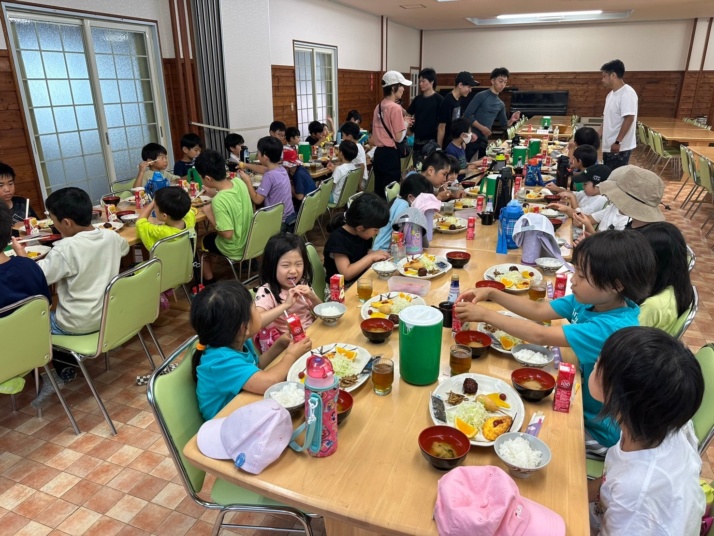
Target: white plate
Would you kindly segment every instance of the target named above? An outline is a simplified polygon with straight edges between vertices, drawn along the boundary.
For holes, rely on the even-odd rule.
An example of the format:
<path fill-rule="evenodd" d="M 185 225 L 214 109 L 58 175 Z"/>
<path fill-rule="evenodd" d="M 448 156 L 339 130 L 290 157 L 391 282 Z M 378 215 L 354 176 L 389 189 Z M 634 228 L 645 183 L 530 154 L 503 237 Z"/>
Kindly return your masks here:
<path fill-rule="evenodd" d="M 531 279 L 535 281 L 539 281 L 543 279 L 542 275 L 535 267 L 522 265 L 513 263 L 509 263 L 507 264 L 501 264 L 490 267 L 484 273 L 484 279 L 498 281 L 500 282 L 499 276 L 500 277 L 508 273 L 511 266 L 517 266 L 519 273 L 526 271 L 535 273 Z M 516 293 L 526 292 L 529 288 L 520 289 L 512 288 L 506 288 L 505 291 Z M 495 274 L 496 269 L 502 274 L 497 277 Z"/>
<path fill-rule="evenodd" d="M 466 231 L 467 225 L 467 220 L 463 218 L 456 218 L 457 222 L 456 224 L 457 228 L 453 230 L 449 229 L 442 229 L 438 226 L 437 222 L 439 218 L 435 218 L 434 221 L 433 228 L 434 232 L 445 234 L 455 234 L 460 233 Z"/>
<path fill-rule="evenodd" d="M 390 293 L 381 294 L 372 298 L 364 303 L 361 308 L 361 315 L 363 319 L 371 318 L 368 313 L 372 303 L 386 299 L 393 298 L 401 294 L 397 292 L 388 292 Z M 412 298 L 412 305 L 426 305 L 426 302 L 419 296 L 414 294 L 408 293 L 401 293 Z"/>
<path fill-rule="evenodd" d="M 439 272 L 421 277 L 413 273 L 408 273 L 404 267 L 404 266 L 409 260 L 420 257 L 416 255 L 414 256 L 409 256 L 398 263 L 398 269 L 399 273 L 407 277 L 411 277 L 421 279 L 432 279 L 446 273 L 452 269 L 452 266 L 445 257 L 437 256 L 434 262 L 441 262 L 447 265 L 446 269 L 440 270 Z"/>
<path fill-rule="evenodd" d="M 494 338 L 493 334 L 485 329 L 485 322 L 479 322 L 477 325 L 476 330 L 489 336 L 492 341 L 491 348 L 497 351 L 508 355 L 512 355 L 512 351 L 504 349 L 500 342 Z M 509 311 L 499 311 L 499 314 L 513 318 L 521 319 L 525 319 L 525 318 Z"/>
<path fill-rule="evenodd" d="M 465 198 L 460 199 L 462 200 L 458 200 L 462 203 L 462 207 L 458 207 L 454 206 L 455 210 L 459 210 L 470 209 L 475 208 L 476 204 L 476 200 Z"/>
<path fill-rule="evenodd" d="M 471 188 L 465 189 L 467 196 L 472 197 L 476 197 L 481 193 L 480 191 L 480 187 L 475 187 Z"/>
<path fill-rule="evenodd" d="M 476 395 L 469 395 L 472 401 L 479 394 L 506 393 L 506 401 L 512 406 L 508 409 L 502 408 L 503 413 L 515 419 L 510 430 L 515 432 L 520 430 L 525 418 L 525 410 L 522 400 L 516 391 L 505 381 L 489 376 L 473 373 L 466 373 L 451 377 L 442 382 L 432 393 L 443 399 L 447 412 L 447 420 L 449 416 L 449 408 L 453 407 L 446 402 L 449 390 L 463 395 L 463 381 L 467 378 L 473 378 L 478 384 L 478 390 Z M 470 440 L 471 444 L 477 446 L 491 446 L 496 441 L 489 441 L 484 438 L 480 429 L 476 436 Z M 429 402 L 430 416 L 435 424 L 445 424 L 436 419 L 430 397 Z M 489 413 L 489 416 L 495 417 L 503 414 L 499 413 Z M 446 423 L 450 426 L 454 425 Z"/>
<path fill-rule="evenodd" d="M 38 260 L 44 257 L 50 251 L 51 247 L 42 245 L 35 245 L 31 246 L 26 246 L 24 250 L 28 253 L 37 253 L 38 256 L 27 256 L 33 260 Z M 15 256 L 15 251 L 11 249 L 4 252 L 9 257 Z"/>
<path fill-rule="evenodd" d="M 353 374 L 359 374 L 360 372 L 369 361 L 371 357 L 370 353 L 365 349 L 361 347 L 344 343 L 337 343 L 314 348 L 314 349 L 298 358 L 291 367 L 287 375 L 287 381 L 297 382 L 303 384 L 303 380 L 300 379 L 299 373 L 305 371 L 307 360 L 311 355 L 328 353 L 336 347 L 341 347 L 357 351 L 357 355 L 353 361 Z M 368 374 L 361 374 L 356 383 L 343 390 L 350 392 L 356 389 L 366 382 L 370 375 Z"/>
<path fill-rule="evenodd" d="M 124 226 L 124 223 L 114 221 L 116 222 L 110 222 L 112 226 L 114 231 L 118 231 L 120 229 Z M 102 223 L 97 223 L 91 224 L 97 229 L 109 230 L 110 229 L 104 227 L 104 222 L 100 222 Z"/>

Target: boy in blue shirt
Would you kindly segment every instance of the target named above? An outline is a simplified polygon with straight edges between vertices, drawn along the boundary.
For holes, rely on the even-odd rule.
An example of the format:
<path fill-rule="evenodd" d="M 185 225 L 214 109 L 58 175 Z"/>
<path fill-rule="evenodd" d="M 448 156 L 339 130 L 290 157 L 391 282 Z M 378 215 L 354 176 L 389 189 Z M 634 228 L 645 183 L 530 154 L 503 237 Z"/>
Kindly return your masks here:
<path fill-rule="evenodd" d="M 534 344 L 548 346 L 571 347 L 581 367 L 587 456 L 602 459 L 609 448 L 618 441 L 620 430 L 612 419 L 597 419 L 603 404 L 591 396 L 587 383 L 603 346 L 609 336 L 621 328 L 638 325 L 639 305 L 649 296 L 650 282 L 654 280 L 656 267 L 655 257 L 646 239 L 637 231 L 603 231 L 586 238 L 574 249 L 572 262 L 575 268 L 571 281 L 572 295 L 551 301 L 535 302 L 493 289 L 476 289 L 465 292 L 457 298 L 456 313 L 462 321 L 485 322 L 516 337 Z M 510 318 L 476 304 L 487 299 L 493 301 L 526 319 Z M 571 323 L 560 326 L 544 326 L 541 322 L 565 318 Z"/>

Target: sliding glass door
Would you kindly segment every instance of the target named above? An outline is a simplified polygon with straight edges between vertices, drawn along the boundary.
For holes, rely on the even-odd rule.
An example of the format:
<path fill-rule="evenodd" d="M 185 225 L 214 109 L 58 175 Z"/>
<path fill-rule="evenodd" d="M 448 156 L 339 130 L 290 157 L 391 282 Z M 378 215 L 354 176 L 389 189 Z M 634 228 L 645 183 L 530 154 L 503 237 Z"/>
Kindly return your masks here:
<path fill-rule="evenodd" d="M 94 201 L 109 191 L 111 183 L 132 178 L 136 175 L 142 145 L 154 141 L 170 148 L 162 83 L 154 27 L 85 18 L 42 11 L 17 11 L 10 9 L 5 14 L 11 34 L 11 44 L 44 195 L 64 186 L 76 186 L 86 190 Z"/>

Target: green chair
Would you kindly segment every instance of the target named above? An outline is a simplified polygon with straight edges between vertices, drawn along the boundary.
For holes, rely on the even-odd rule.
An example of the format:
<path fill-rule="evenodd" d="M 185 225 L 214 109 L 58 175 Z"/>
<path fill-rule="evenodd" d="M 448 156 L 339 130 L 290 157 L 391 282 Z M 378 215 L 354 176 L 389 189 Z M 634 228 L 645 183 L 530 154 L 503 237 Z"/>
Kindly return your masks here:
<path fill-rule="evenodd" d="M 637 138 L 643 152 L 643 157 L 647 158 L 650 156 L 649 151 L 649 147 L 645 130 L 645 125 L 639 122 L 637 124 Z"/>
<path fill-rule="evenodd" d="M 318 252 L 312 243 L 306 243 L 309 259 L 313 272 L 313 276 L 312 287 L 316 295 L 322 299 L 324 299 L 326 286 L 327 286 L 326 279 L 326 272 L 323 264 Z"/>
<path fill-rule="evenodd" d="M 108 364 L 108 352 L 122 345 L 137 335 L 153 370 L 155 366 L 152 358 L 140 333 L 145 326 L 155 340 L 151 326 L 158 316 L 160 291 L 162 278 L 162 267 L 160 259 L 152 259 L 116 276 L 110 281 L 105 290 L 100 327 L 99 331 L 84 335 L 52 335 L 52 347 L 68 352 L 75 358 L 100 409 L 113 434 L 116 435 L 116 429 L 102 401 L 84 362 L 105 353 L 105 360 Z"/>
<path fill-rule="evenodd" d="M 216 536 L 223 527 L 230 528 L 295 532 L 311 535 L 310 516 L 294 508 L 279 503 L 221 479 L 216 479 L 210 491 L 212 502 L 204 499 L 200 496 L 207 474 L 189 463 L 183 452 L 186 445 L 198 432 L 204 421 L 200 412 L 196 395 L 196 385 L 192 376 L 192 356 L 197 340 L 195 336 L 182 344 L 152 375 L 148 383 L 147 396 L 155 417 L 188 496 L 198 505 L 210 510 L 219 510 L 212 533 Z M 226 513 L 250 513 L 276 515 L 293 523 L 299 522 L 303 529 L 292 529 L 223 523 Z M 169 366 L 177 363 L 177 367 L 171 372 Z"/>
<path fill-rule="evenodd" d="M 675 168 L 675 172 L 681 162 L 679 159 L 680 149 L 672 147 L 665 146 L 661 134 L 657 132 L 653 132 L 653 139 L 655 150 L 658 156 L 658 159 L 654 165 L 658 165 L 664 159 L 664 164 L 657 174 L 662 174 L 670 163 L 673 163 Z"/>
<path fill-rule="evenodd" d="M 680 156 L 682 171 L 682 184 L 674 198 L 675 201 L 691 178 L 689 171 L 690 167 L 689 154 L 685 145 L 680 145 Z"/>
<path fill-rule="evenodd" d="M 604 461 L 586 458 L 586 472 L 588 480 L 593 480 L 601 477 L 604 469 Z"/>
<path fill-rule="evenodd" d="M 691 203 L 684 215 L 692 219 L 701 207 L 702 203 L 706 200 L 706 193 L 712 194 L 714 187 L 712 183 L 712 171 L 710 162 L 707 158 L 699 157 L 698 181 L 694 182 L 700 187 L 698 192 L 696 198 L 690 198 Z"/>
<path fill-rule="evenodd" d="M 162 271 L 160 293 L 166 292 L 181 286 L 189 302 L 193 299 L 186 285 L 193 280 L 193 270 L 194 250 L 191 243 L 191 234 L 196 232 L 191 229 L 187 229 L 177 234 L 157 241 L 150 251 L 150 259 L 158 258 L 162 264 Z M 165 356 L 161 347 L 151 330 L 150 335 L 163 361 Z"/>
<path fill-rule="evenodd" d="M 400 166 L 402 175 L 413 166 L 413 149 L 410 149 L 409 153 L 404 157 L 400 157 Z"/>
<path fill-rule="evenodd" d="M 133 188 L 137 178 L 133 178 L 112 182 L 110 186 L 111 193 L 118 195 L 122 199 L 126 199 L 133 196 L 131 189 Z"/>
<path fill-rule="evenodd" d="M 301 204 L 298 213 L 294 228 L 294 234 L 298 236 L 303 236 L 314 227 L 318 215 L 317 213 L 320 202 L 320 192 L 318 188 L 312 192 L 304 196 Z"/>
<path fill-rule="evenodd" d="M 680 340 L 693 321 L 699 308 L 699 299 L 698 292 L 695 286 L 691 287 L 694 295 L 692 304 L 689 310 L 682 313 L 675 324 L 670 334 Z"/>
<path fill-rule="evenodd" d="M 52 350 L 49 305 L 46 296 L 37 296 L 30 297 L 0 309 L 0 339 L 12 342 L 5 345 L 0 355 L 0 384 L 13 378 L 26 375 L 30 370 L 35 369 L 36 392 L 39 392 L 39 375 L 37 369 L 43 367 L 76 434 L 81 434 L 80 430 L 50 370 L 49 365 L 52 359 Z M 38 409 L 38 417 L 42 416 L 41 409 Z M 16 410 L 12 394 L 13 410 Z"/>
<path fill-rule="evenodd" d="M 711 342 L 700 349 L 695 356 L 701 367 L 705 384 L 704 396 L 699 409 L 692 418 L 693 423 L 698 442 L 698 453 L 703 456 L 714 437 L 714 346 Z"/>
<path fill-rule="evenodd" d="M 392 182 L 385 187 L 385 197 L 388 204 L 390 204 L 399 195 L 400 191 L 400 184 L 397 180 Z"/>
<path fill-rule="evenodd" d="M 693 269 L 696 263 L 696 255 L 693 249 L 687 244 L 687 252 L 688 266 L 688 270 L 690 273 Z"/>
<path fill-rule="evenodd" d="M 334 179 L 331 177 L 322 181 L 319 187 L 320 194 L 320 201 L 317 210 L 316 220 L 325 239 L 327 238 L 320 219 L 327 211 L 334 183 Z"/>
<path fill-rule="evenodd" d="M 358 191 L 360 181 L 362 177 L 362 170 L 358 168 L 348 173 L 345 179 L 345 182 L 338 198 L 335 202 L 328 202 L 328 208 L 330 212 L 330 216 L 332 216 L 336 210 L 341 208 L 346 207 L 348 199 Z"/>
<path fill-rule="evenodd" d="M 693 200 L 695 194 L 699 195 L 701 194 L 702 186 L 700 179 L 700 173 L 696 165 L 694 156 L 691 150 L 687 147 L 684 148 L 687 154 L 688 175 L 693 179 L 694 184 L 680 206 L 680 208 L 684 208 L 686 204 Z"/>
<path fill-rule="evenodd" d="M 258 273 L 250 278 L 250 273 L 252 260 L 262 255 L 266 244 L 269 238 L 276 234 L 280 233 L 282 224 L 282 218 L 284 207 L 282 203 L 278 203 L 269 207 L 265 207 L 258 210 L 254 213 L 247 237 L 246 243 L 242 257 L 234 259 L 207 251 L 203 251 L 201 255 L 201 274 L 203 271 L 203 266 L 204 260 L 207 255 L 215 255 L 226 260 L 230 267 L 235 278 L 245 284 L 258 278 Z M 242 261 L 248 260 L 248 279 L 242 281 Z M 237 273 L 235 269 L 236 263 L 239 268 Z"/>
<path fill-rule="evenodd" d="M 348 209 L 354 201 L 355 200 L 364 193 L 362 192 L 357 192 L 350 197 L 347 202 L 346 207 Z"/>
<path fill-rule="evenodd" d="M 375 182 L 376 178 L 375 174 L 374 169 L 373 169 L 369 171 L 368 178 L 364 191 L 369 193 L 373 193 L 375 188 Z"/>

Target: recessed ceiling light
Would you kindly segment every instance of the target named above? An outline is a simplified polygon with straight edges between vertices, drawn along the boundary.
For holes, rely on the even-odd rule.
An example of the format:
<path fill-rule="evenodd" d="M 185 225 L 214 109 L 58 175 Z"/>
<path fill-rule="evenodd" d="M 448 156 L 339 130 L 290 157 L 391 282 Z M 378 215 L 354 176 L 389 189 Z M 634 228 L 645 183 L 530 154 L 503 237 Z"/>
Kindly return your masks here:
<path fill-rule="evenodd" d="M 406 9 L 420 9 L 425 8 L 427 7 L 421 4 L 407 4 L 405 5 L 400 5 L 401 8 Z"/>
<path fill-rule="evenodd" d="M 487 19 L 471 18 L 467 18 L 473 25 L 482 26 L 516 25 L 539 24 L 568 23 L 579 22 L 594 22 L 599 21 L 623 19 L 628 17 L 632 14 L 633 10 L 617 12 L 603 12 L 599 10 L 593 10 L 589 11 L 582 11 L 539 13 L 509 14 L 500 15 L 494 18 Z"/>
<path fill-rule="evenodd" d="M 588 10 L 586 11 L 556 12 L 542 13 L 509 14 L 498 15 L 496 18 L 501 20 L 510 19 L 535 18 L 562 18 L 575 17 L 589 15 L 598 15 L 602 14 L 602 10 Z"/>

